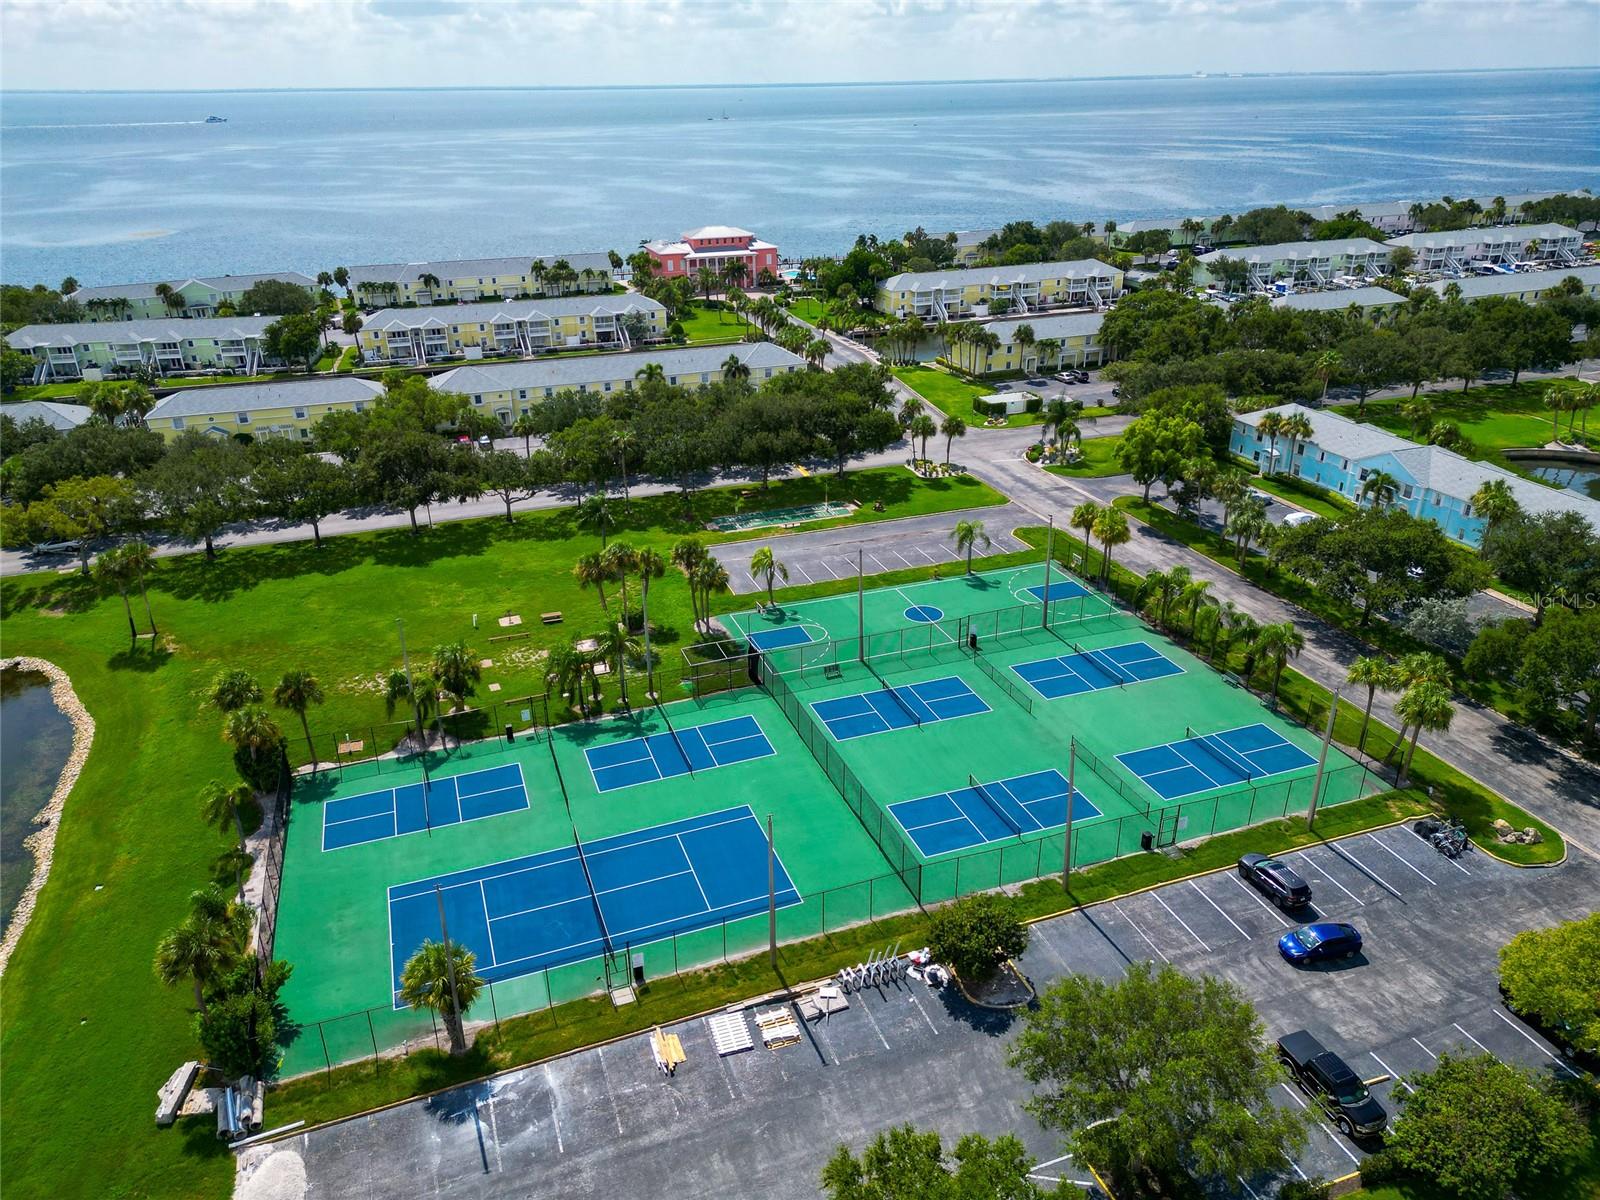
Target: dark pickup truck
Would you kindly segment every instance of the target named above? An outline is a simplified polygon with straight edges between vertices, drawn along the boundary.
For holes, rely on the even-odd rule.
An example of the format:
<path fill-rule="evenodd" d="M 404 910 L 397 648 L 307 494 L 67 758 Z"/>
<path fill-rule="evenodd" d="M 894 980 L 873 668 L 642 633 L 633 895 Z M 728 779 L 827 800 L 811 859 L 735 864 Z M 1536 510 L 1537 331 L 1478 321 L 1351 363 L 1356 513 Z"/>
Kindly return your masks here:
<path fill-rule="evenodd" d="M 1342 1059 L 1327 1049 L 1308 1031 L 1301 1030 L 1284 1036 L 1277 1043 L 1278 1055 L 1304 1092 L 1314 1100 L 1343 1133 L 1356 1139 L 1375 1138 L 1384 1131 L 1387 1121 L 1386 1111 L 1370 1093 L 1364 1082 Z"/>

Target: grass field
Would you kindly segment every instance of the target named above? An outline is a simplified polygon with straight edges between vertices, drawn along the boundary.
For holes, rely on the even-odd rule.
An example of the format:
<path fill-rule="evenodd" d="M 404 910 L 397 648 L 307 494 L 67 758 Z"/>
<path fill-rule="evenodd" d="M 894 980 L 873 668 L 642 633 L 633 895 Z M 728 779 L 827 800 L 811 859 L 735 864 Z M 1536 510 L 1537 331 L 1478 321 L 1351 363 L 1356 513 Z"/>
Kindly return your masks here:
<path fill-rule="evenodd" d="M 798 297 L 788 305 L 791 312 L 798 318 L 814 325 L 821 317 L 824 311 L 824 303 L 818 297 Z"/>
<path fill-rule="evenodd" d="M 399 661 L 394 622 L 403 616 L 413 657 L 461 637 L 495 662 L 478 687 L 481 700 L 495 681 L 508 697 L 544 691 L 538 655 L 548 644 L 598 627 L 604 615 L 595 592 L 581 590 L 570 575 L 573 558 L 600 545 L 563 510 L 522 516 L 511 527 L 498 520 L 451 523 L 413 538 L 402 531 L 328 539 L 321 551 L 305 543 L 223 551 L 211 564 L 198 554 L 161 562 L 150 596 L 163 637 L 160 650 L 129 650 L 122 605 L 73 574 L 12 577 L 0 583 L 7 653 L 45 657 L 64 668 L 99 725 L 94 749 L 65 811 L 50 879 L 30 928 L 0 983 L 4 1011 L 0 1121 L 7 1130 L 0 1167 L 17 1194 L 211 1196 L 225 1190 L 231 1164 L 205 1124 L 159 1134 L 150 1122 L 153 1091 L 193 1050 L 187 994 L 160 986 L 149 965 L 157 938 L 180 919 L 190 890 L 204 883 L 228 839 L 200 825 L 197 795 L 206 781 L 234 775 L 219 716 L 202 703 L 210 679 L 224 666 L 245 666 L 269 688 L 286 669 L 314 669 L 329 699 L 311 714 L 312 728 L 332 731 L 384 721 L 380 676 Z M 636 501 L 619 536 L 660 549 L 741 503 L 772 507 L 822 500 L 824 481 L 813 476 L 758 489 L 725 489 L 700 495 L 694 523 L 680 521 L 675 496 Z M 865 501 L 861 521 L 958 508 L 1001 498 L 974 481 L 923 481 L 899 468 L 855 473 L 828 485 Z M 682 577 L 671 571 L 651 592 L 659 652 L 674 657 L 694 636 Z M 471 619 L 486 623 L 508 608 L 529 615 L 560 608 L 566 623 L 550 629 L 531 623 L 531 640 L 494 649 Z M 277 712 L 298 757 L 298 724 L 289 713 Z M 63 1063 L 93 1063 L 94 1071 L 62 1070 Z M 885 500 L 885 514 L 871 514 L 872 498 Z M 77 1168 L 64 1177 L 59 1165 L 70 1157 Z"/>
<path fill-rule="evenodd" d="M 689 344 L 697 344 L 740 341 L 749 327 L 740 316 L 726 307 L 722 301 L 707 301 L 697 300 L 692 311 L 679 314 L 678 321 L 683 327 Z"/>
<path fill-rule="evenodd" d="M 944 414 L 959 416 L 975 429 L 982 429 L 986 416 L 975 411 L 972 400 L 994 394 L 993 387 L 971 383 L 949 372 L 930 366 L 894 366 L 891 373 Z M 1041 424 L 1044 419 L 1041 413 L 1019 413 L 1006 417 L 1006 427 L 1010 428 Z"/>
<path fill-rule="evenodd" d="M 1118 456 L 1121 439 L 1121 435 L 1085 438 L 1079 445 L 1081 456 L 1079 462 L 1069 465 L 1052 465 L 1045 468 L 1053 474 L 1069 477 L 1109 477 L 1127 474 L 1127 468 L 1123 466 Z"/>

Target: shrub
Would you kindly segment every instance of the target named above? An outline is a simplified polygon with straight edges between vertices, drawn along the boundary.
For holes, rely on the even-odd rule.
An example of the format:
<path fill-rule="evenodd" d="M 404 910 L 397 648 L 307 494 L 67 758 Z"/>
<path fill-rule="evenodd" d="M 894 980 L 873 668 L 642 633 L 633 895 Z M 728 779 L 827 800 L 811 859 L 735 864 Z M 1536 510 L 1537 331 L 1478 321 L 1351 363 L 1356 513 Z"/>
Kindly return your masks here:
<path fill-rule="evenodd" d="M 1040 459 L 1043 453 L 1043 447 L 1036 443 L 1028 447 L 1025 453 L 1026 460 L 1031 463 L 1037 463 Z"/>
<path fill-rule="evenodd" d="M 1403 1178 L 1404 1172 L 1385 1149 L 1380 1149 L 1366 1158 L 1361 1162 L 1359 1170 L 1362 1186 L 1366 1188 L 1374 1188 L 1398 1181 Z"/>
<path fill-rule="evenodd" d="M 935 958 L 944 963 L 965 979 L 975 982 L 989 976 L 1003 961 L 1021 955 L 1028 944 L 1029 930 L 1019 919 L 1015 900 L 998 893 L 978 893 L 959 900 L 935 912 L 931 922 L 930 949 Z"/>
<path fill-rule="evenodd" d="M 1043 405 L 1043 397 L 1036 395 L 1029 395 L 1025 402 L 1025 412 L 1032 414 L 1042 411 Z"/>
<path fill-rule="evenodd" d="M 1330 1193 L 1330 1184 L 1319 1179 L 1300 1180 L 1294 1179 L 1286 1182 L 1279 1187 L 1277 1194 L 1279 1200 L 1328 1200 Z"/>

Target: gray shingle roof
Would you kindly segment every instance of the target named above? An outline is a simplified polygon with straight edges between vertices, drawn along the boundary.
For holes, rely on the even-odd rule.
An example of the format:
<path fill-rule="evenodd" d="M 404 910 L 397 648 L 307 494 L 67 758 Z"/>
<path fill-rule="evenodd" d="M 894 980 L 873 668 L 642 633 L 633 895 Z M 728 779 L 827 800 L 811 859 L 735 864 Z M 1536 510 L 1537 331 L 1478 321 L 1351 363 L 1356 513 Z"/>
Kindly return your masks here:
<path fill-rule="evenodd" d="M 1212 251 L 1198 257 L 1199 263 L 1210 264 L 1221 258 L 1266 263 L 1294 258 L 1360 256 L 1372 254 L 1387 254 L 1388 245 L 1366 238 L 1355 238 L 1320 241 L 1299 241 L 1251 246 L 1233 247 Z"/>
<path fill-rule="evenodd" d="M 606 252 L 583 252 L 565 254 L 385 264 L 367 264 L 347 267 L 352 287 L 363 282 L 402 283 L 417 283 L 423 274 L 435 274 L 442 282 L 482 278 L 486 280 L 494 276 L 525 276 L 530 274 L 531 264 L 537 259 L 548 267 L 563 258 L 574 271 L 598 270 L 610 275 L 612 268 Z"/>
<path fill-rule="evenodd" d="M 1600 531 L 1600 503 L 1573 491 L 1546 486 L 1501 468 L 1465 458 L 1454 452 L 1437 446 L 1414 446 L 1393 454 L 1394 458 L 1419 485 L 1463 500 L 1469 500 L 1486 481 L 1493 479 L 1503 480 L 1524 511 L 1533 514 L 1575 511 Z"/>
<path fill-rule="evenodd" d="M 1353 304 L 1360 308 L 1377 307 L 1405 303 L 1405 297 L 1381 287 L 1370 286 L 1351 289 L 1338 289 L 1316 292 L 1299 293 L 1274 299 L 1272 303 L 1274 307 L 1305 311 L 1342 311 Z"/>
<path fill-rule="evenodd" d="M 496 301 L 411 308 L 390 308 L 379 310 L 366 319 L 363 329 L 417 328 L 493 322 L 497 320 L 524 320 L 589 314 L 600 315 L 616 315 L 632 312 L 665 312 L 664 307 L 656 301 L 631 293 L 564 297 L 517 301 Z"/>
<path fill-rule="evenodd" d="M 51 401 L 24 401 L 15 403 L 7 403 L 0 407 L 0 413 L 10 417 L 20 425 L 34 419 L 42 420 L 53 428 L 64 431 L 82 424 L 91 417 L 91 409 L 84 405 Z"/>
<path fill-rule="evenodd" d="M 12 348 L 25 349 L 37 346 L 67 347 L 82 344 L 221 339 L 260 338 L 265 328 L 279 318 L 265 316 L 259 317 L 197 318 L 149 318 L 118 322 L 29 325 L 6 336 Z"/>
<path fill-rule="evenodd" d="M 1023 324 L 1031 326 L 1037 342 L 1048 338 L 1063 339 L 1097 334 L 1103 322 L 1103 315 L 1099 313 L 1078 313 L 1018 319 L 991 323 L 985 327 L 997 335 L 1003 345 L 1013 341 L 1015 330 Z"/>
<path fill-rule="evenodd" d="M 1011 266 L 962 268 L 920 273 L 903 273 L 887 278 L 881 286 L 891 291 L 918 290 L 936 287 L 957 288 L 977 284 L 1012 284 L 1034 282 L 1055 278 L 1073 278 L 1114 277 L 1117 273 L 1113 266 L 1091 259 L 1024 264 Z"/>
<path fill-rule="evenodd" d="M 769 342 L 552 358 L 521 362 L 462 366 L 433 377 L 429 385 L 437 390 L 467 393 L 541 388 L 574 388 L 579 385 L 631 379 L 648 363 L 659 363 L 668 377 L 717 371 L 732 353 L 754 372 L 772 368 L 797 368 L 806 365 L 803 359 Z"/>
<path fill-rule="evenodd" d="M 297 381 L 279 381 L 235 386 L 199 387 L 182 389 L 162 399 L 150 411 L 146 419 L 204 416 L 267 408 L 298 407 L 375 399 L 384 393 L 382 385 L 372 380 L 346 375 L 323 378 L 310 378 Z"/>
<path fill-rule="evenodd" d="M 216 277 L 195 277 L 163 281 L 175 289 L 196 282 L 220 292 L 246 291 L 257 282 L 265 280 L 277 280 L 308 288 L 315 288 L 315 279 L 295 271 L 239 275 L 227 275 Z M 73 299 L 83 302 L 93 299 L 154 299 L 159 281 L 83 288 L 72 294 Z"/>
<path fill-rule="evenodd" d="M 1459 286 L 1463 298 L 1470 299 L 1553 289 L 1569 276 L 1577 277 L 1587 289 L 1600 285 L 1600 264 L 1582 267 L 1555 268 L 1540 272 L 1523 272 L 1507 275 L 1469 276 L 1459 280 L 1435 280 L 1424 285 L 1441 294 L 1452 284 Z"/>
<path fill-rule="evenodd" d="M 1499 244 L 1508 240 L 1521 239 L 1523 243 L 1536 239 L 1541 241 L 1562 240 L 1582 237 L 1576 229 L 1553 223 L 1487 227 L 1477 227 L 1455 230 L 1406 234 L 1389 240 L 1390 246 L 1406 246 L 1414 249 L 1478 245 L 1488 242 Z"/>
<path fill-rule="evenodd" d="M 1416 444 L 1373 425 L 1356 422 L 1326 410 L 1309 408 L 1298 404 L 1289 404 L 1238 415 L 1236 420 L 1254 429 L 1266 412 L 1276 412 L 1286 416 L 1302 414 L 1310 421 L 1313 431 L 1312 441 L 1323 449 L 1353 460 L 1380 453 L 1393 453 Z"/>

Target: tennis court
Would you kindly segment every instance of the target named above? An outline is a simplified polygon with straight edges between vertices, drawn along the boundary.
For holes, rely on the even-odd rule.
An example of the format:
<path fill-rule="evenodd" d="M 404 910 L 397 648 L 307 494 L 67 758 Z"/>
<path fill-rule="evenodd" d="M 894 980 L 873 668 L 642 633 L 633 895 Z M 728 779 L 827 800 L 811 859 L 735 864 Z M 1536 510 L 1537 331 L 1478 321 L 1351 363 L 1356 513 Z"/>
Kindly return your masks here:
<path fill-rule="evenodd" d="M 1257 723 L 1215 733 L 1199 734 L 1190 729 L 1184 739 L 1116 755 L 1118 761 L 1165 800 L 1172 800 L 1219 788 L 1238 786 L 1315 765 L 1316 759 L 1265 724 Z"/>
<path fill-rule="evenodd" d="M 991 708 L 963 681 L 953 675 L 937 679 L 824 700 L 812 704 L 813 710 L 837 742 L 989 712 Z"/>
<path fill-rule="evenodd" d="M 440 777 L 328 801 L 323 807 L 322 849 L 328 851 L 527 809 L 529 801 L 520 766 L 512 762 L 452 776 Z"/>
<path fill-rule="evenodd" d="M 1073 653 L 1012 664 L 1010 669 L 1044 699 L 1055 699 L 1182 674 L 1184 669 L 1143 640 L 1090 650 L 1077 646 Z"/>
<path fill-rule="evenodd" d="M 967 787 L 889 805 L 890 812 L 925 858 L 1061 827 L 1066 823 L 1068 782 L 1057 770 L 1049 769 L 983 784 L 970 779 Z M 1072 819 L 1074 823 L 1102 816 L 1101 809 L 1088 799 L 1081 788 L 1072 789 Z"/>
<path fill-rule="evenodd" d="M 680 735 L 675 730 L 585 749 L 584 753 L 597 791 L 606 792 L 765 757 L 776 752 L 754 716 L 745 715 L 686 729 Z"/>
<path fill-rule="evenodd" d="M 805 625 L 793 625 L 752 633 L 749 638 L 750 644 L 758 650 L 765 652 L 803 645 L 817 639 Z"/>
<path fill-rule="evenodd" d="M 766 910 L 769 902 L 767 875 L 768 844 L 761 823 L 745 805 L 573 846 L 390 887 L 388 891 L 392 980 L 397 1005 L 401 970 L 424 940 L 441 940 L 440 901 L 450 939 L 475 953 L 477 974 L 491 983 L 593 957 L 621 944 L 636 948 L 658 939 Z M 776 903 L 782 908 L 802 902 L 780 861 L 775 868 Z"/>

